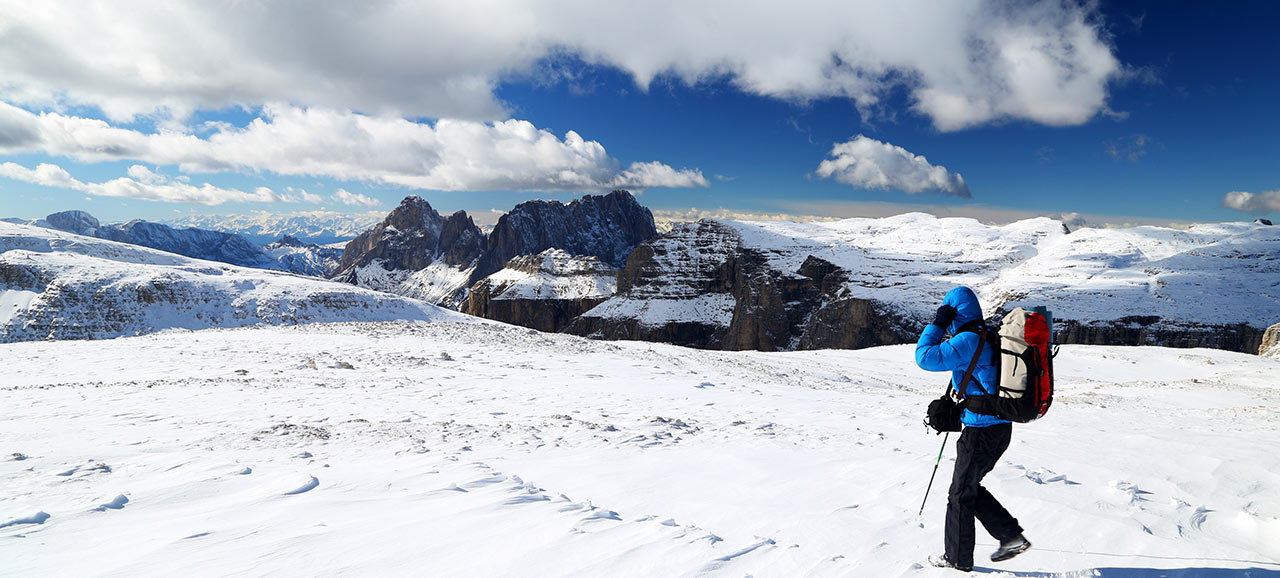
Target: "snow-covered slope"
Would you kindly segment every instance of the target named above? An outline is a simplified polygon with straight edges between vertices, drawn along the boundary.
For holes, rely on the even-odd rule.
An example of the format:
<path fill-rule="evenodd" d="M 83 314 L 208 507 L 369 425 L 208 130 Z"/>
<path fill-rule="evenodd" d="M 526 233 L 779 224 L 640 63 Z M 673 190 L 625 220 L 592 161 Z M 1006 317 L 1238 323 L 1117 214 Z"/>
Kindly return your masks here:
<path fill-rule="evenodd" d="M 272 242 L 287 234 L 309 243 L 325 244 L 350 240 L 377 224 L 381 219 L 381 215 L 352 215 L 330 212 L 309 212 L 293 214 L 279 214 L 261 213 L 230 215 L 192 215 L 170 221 L 174 226 L 207 229 L 238 234 L 260 245 Z"/>
<path fill-rule="evenodd" d="M 91 342 L 40 342 L 0 345 L 6 380 L 0 387 L 0 481 L 0 573 L 16 576 L 673 576 L 845 576 L 943 578 L 957 573 L 920 566 L 940 549 L 954 435 L 923 516 L 916 516 L 942 439 L 923 430 L 923 406 L 941 391 L 946 376 L 915 370 L 910 346 L 782 353 L 697 351 L 659 344 L 602 342 L 494 325 L 363 323 L 206 331 Z M 1034 548 L 1013 560 L 993 565 L 985 560 L 995 542 L 978 528 L 977 565 L 992 576 L 1048 578 L 1259 577 L 1280 573 L 1280 381 L 1280 361 L 1221 351 L 1065 346 L 1056 361 L 1059 395 L 1044 420 L 1014 429 L 1014 442 L 984 484 L 1020 519 Z"/>
<path fill-rule="evenodd" d="M 692 295 L 721 294 L 733 303 L 712 320 L 723 331 L 741 322 L 740 316 L 769 310 L 768 294 L 792 291 L 805 298 L 785 296 L 777 314 L 796 326 L 782 348 L 796 347 L 806 340 L 809 320 L 853 299 L 865 301 L 914 328 L 927 321 L 947 290 L 961 284 L 975 289 L 988 313 L 1027 304 L 1048 305 L 1068 342 L 1176 342 L 1197 331 L 1207 333 L 1202 338 L 1186 337 L 1183 343 L 1203 343 L 1243 350 L 1280 316 L 1280 227 L 1251 223 L 1196 225 L 1185 231 L 1154 227 L 1123 229 L 1081 229 L 1068 234 L 1061 222 L 1041 217 L 1002 226 L 986 226 L 972 219 L 935 217 L 917 213 L 885 218 L 802 223 L 779 221 L 710 221 L 684 226 L 636 251 L 643 259 L 627 265 L 645 277 L 633 283 L 620 283 L 619 295 L 583 316 L 597 318 L 593 334 L 612 323 L 665 324 L 694 318 Z M 1242 335 L 1228 337 L 1209 335 L 1223 327 L 1235 327 Z M 1142 335 L 1119 337 L 1099 332 L 1122 332 L 1131 326 Z M 666 318 L 653 317 L 654 304 L 660 304 Z"/>
<path fill-rule="evenodd" d="M 278 240 L 263 247 L 263 251 L 271 258 L 277 262 L 282 270 L 300 274 L 326 278 L 337 270 L 343 253 L 343 247 L 322 246 L 314 243 L 305 243 L 291 236 L 285 235 Z"/>
<path fill-rule="evenodd" d="M 493 300 L 533 300 L 602 299 L 611 296 L 616 290 L 616 271 L 601 263 L 598 258 L 591 256 L 576 256 L 559 249 L 549 249 L 538 254 L 513 258 L 504 269 L 487 277 L 482 283 L 487 285 Z"/>
<path fill-rule="evenodd" d="M 462 316 L 422 302 L 327 281 L 186 258 L 170 253 L 37 227 L 0 223 L 0 342 L 48 339 L 96 339 L 148 333 L 173 328 L 191 329 L 321 321 L 409 319 L 413 320 L 458 319 Z"/>

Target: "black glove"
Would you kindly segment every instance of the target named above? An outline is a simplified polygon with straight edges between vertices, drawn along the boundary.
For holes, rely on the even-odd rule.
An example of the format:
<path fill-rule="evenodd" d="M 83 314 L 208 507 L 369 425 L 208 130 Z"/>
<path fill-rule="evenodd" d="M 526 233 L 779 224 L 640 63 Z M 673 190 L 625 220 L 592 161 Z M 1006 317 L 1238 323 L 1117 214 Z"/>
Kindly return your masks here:
<path fill-rule="evenodd" d="M 956 317 L 956 309 L 949 305 L 943 305 L 938 308 L 935 318 L 932 324 L 946 329 Z"/>

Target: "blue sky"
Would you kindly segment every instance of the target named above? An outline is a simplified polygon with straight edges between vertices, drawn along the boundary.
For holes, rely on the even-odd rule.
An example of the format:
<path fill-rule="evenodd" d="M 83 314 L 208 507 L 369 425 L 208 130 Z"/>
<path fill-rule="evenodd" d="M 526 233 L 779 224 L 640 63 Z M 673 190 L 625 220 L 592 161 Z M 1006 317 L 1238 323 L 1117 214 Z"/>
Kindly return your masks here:
<path fill-rule="evenodd" d="M 915 210 L 1001 222 L 1042 214 L 1101 224 L 1244 220 L 1280 216 L 1280 116 L 1272 102 L 1280 86 L 1272 27 L 1280 15 L 1275 2 L 1246 2 L 1207 6 L 1189 3 L 955 2 L 893 9 L 873 2 L 799 3 L 783 11 L 765 4 L 656 2 L 623 8 L 568 1 L 540 8 L 494 0 L 464 6 L 430 2 L 306 11 L 280 2 L 246 7 L 190 2 L 159 11 L 142 1 L 83 9 L 57 3 L 1 2 L 16 23 L 0 32 L 0 153 L 0 215 L 33 218 L 64 209 L 87 209 L 104 220 L 167 219 L 190 213 L 386 212 L 407 194 L 419 194 L 443 212 L 463 209 L 481 216 L 531 198 L 571 198 L 620 186 L 641 192 L 641 202 L 658 211 L 718 210 L 827 216 L 875 216 Z"/>

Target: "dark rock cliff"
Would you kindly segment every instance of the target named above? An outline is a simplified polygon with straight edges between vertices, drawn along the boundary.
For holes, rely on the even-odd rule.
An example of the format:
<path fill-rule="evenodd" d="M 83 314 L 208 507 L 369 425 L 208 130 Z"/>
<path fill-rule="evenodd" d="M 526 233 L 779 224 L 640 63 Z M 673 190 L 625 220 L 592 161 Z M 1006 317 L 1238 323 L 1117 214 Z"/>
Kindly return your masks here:
<path fill-rule="evenodd" d="M 603 196 L 587 195 L 566 205 L 558 201 L 539 200 L 522 203 L 500 218 L 488 238 L 483 255 L 472 277 L 472 283 L 502 269 L 512 257 L 539 253 L 550 248 L 557 248 L 574 255 L 593 256 L 611 267 L 620 267 L 637 245 L 658 236 L 651 212 L 639 204 L 629 192 L 618 190 Z"/>
<path fill-rule="evenodd" d="M 386 270 L 418 271 L 440 259 L 452 266 L 467 266 L 480 256 L 483 249 L 484 236 L 468 215 L 461 210 L 444 219 L 421 197 L 409 196 L 380 223 L 372 229 L 361 234 L 346 245 L 334 279 L 358 285 L 357 269 L 379 260 Z"/>
<path fill-rule="evenodd" d="M 469 289 L 464 313 L 548 332 L 558 332 L 574 319 L 594 307 L 612 294 L 617 272 L 594 257 L 578 257 L 557 249 L 550 249 L 539 254 L 522 256 L 511 259 L 503 271 L 478 282 Z"/>
<path fill-rule="evenodd" d="M 708 349 L 777 351 L 794 349 L 853 348 L 910 341 L 915 337 L 902 317 L 876 303 L 850 297 L 843 288 L 849 273 L 822 259 L 810 255 L 796 272 L 781 271 L 771 267 L 762 252 L 744 247 L 736 231 L 720 223 L 706 220 L 680 227 L 660 239 L 638 246 L 619 273 L 617 307 L 587 314 L 567 325 L 565 332 L 598 338 L 658 341 Z M 677 303 L 712 294 L 721 294 L 732 310 L 718 319 L 675 318 L 649 323 L 625 312 L 645 310 L 645 303 L 666 299 Z"/>
<path fill-rule="evenodd" d="M 1251 353 L 1257 353 L 1263 341 L 1264 330 L 1246 325 L 1205 325 L 1167 321 L 1155 316 L 1133 316 L 1112 321 L 1083 323 L 1073 320 L 1054 320 L 1055 342 L 1062 344 L 1116 345 L 1143 345 L 1182 348 L 1208 348 Z"/>

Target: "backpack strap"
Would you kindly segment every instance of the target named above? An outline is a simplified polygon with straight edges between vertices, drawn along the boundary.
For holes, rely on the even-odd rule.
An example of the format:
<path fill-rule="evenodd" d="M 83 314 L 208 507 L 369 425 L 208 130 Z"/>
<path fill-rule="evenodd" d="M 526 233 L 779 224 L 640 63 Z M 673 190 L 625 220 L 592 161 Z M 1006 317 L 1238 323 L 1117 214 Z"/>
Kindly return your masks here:
<path fill-rule="evenodd" d="M 960 384 L 956 389 L 957 393 L 962 397 L 967 397 L 964 391 L 974 372 L 987 337 L 987 332 L 983 327 L 976 330 L 980 338 L 978 345 L 968 366 Z"/>

